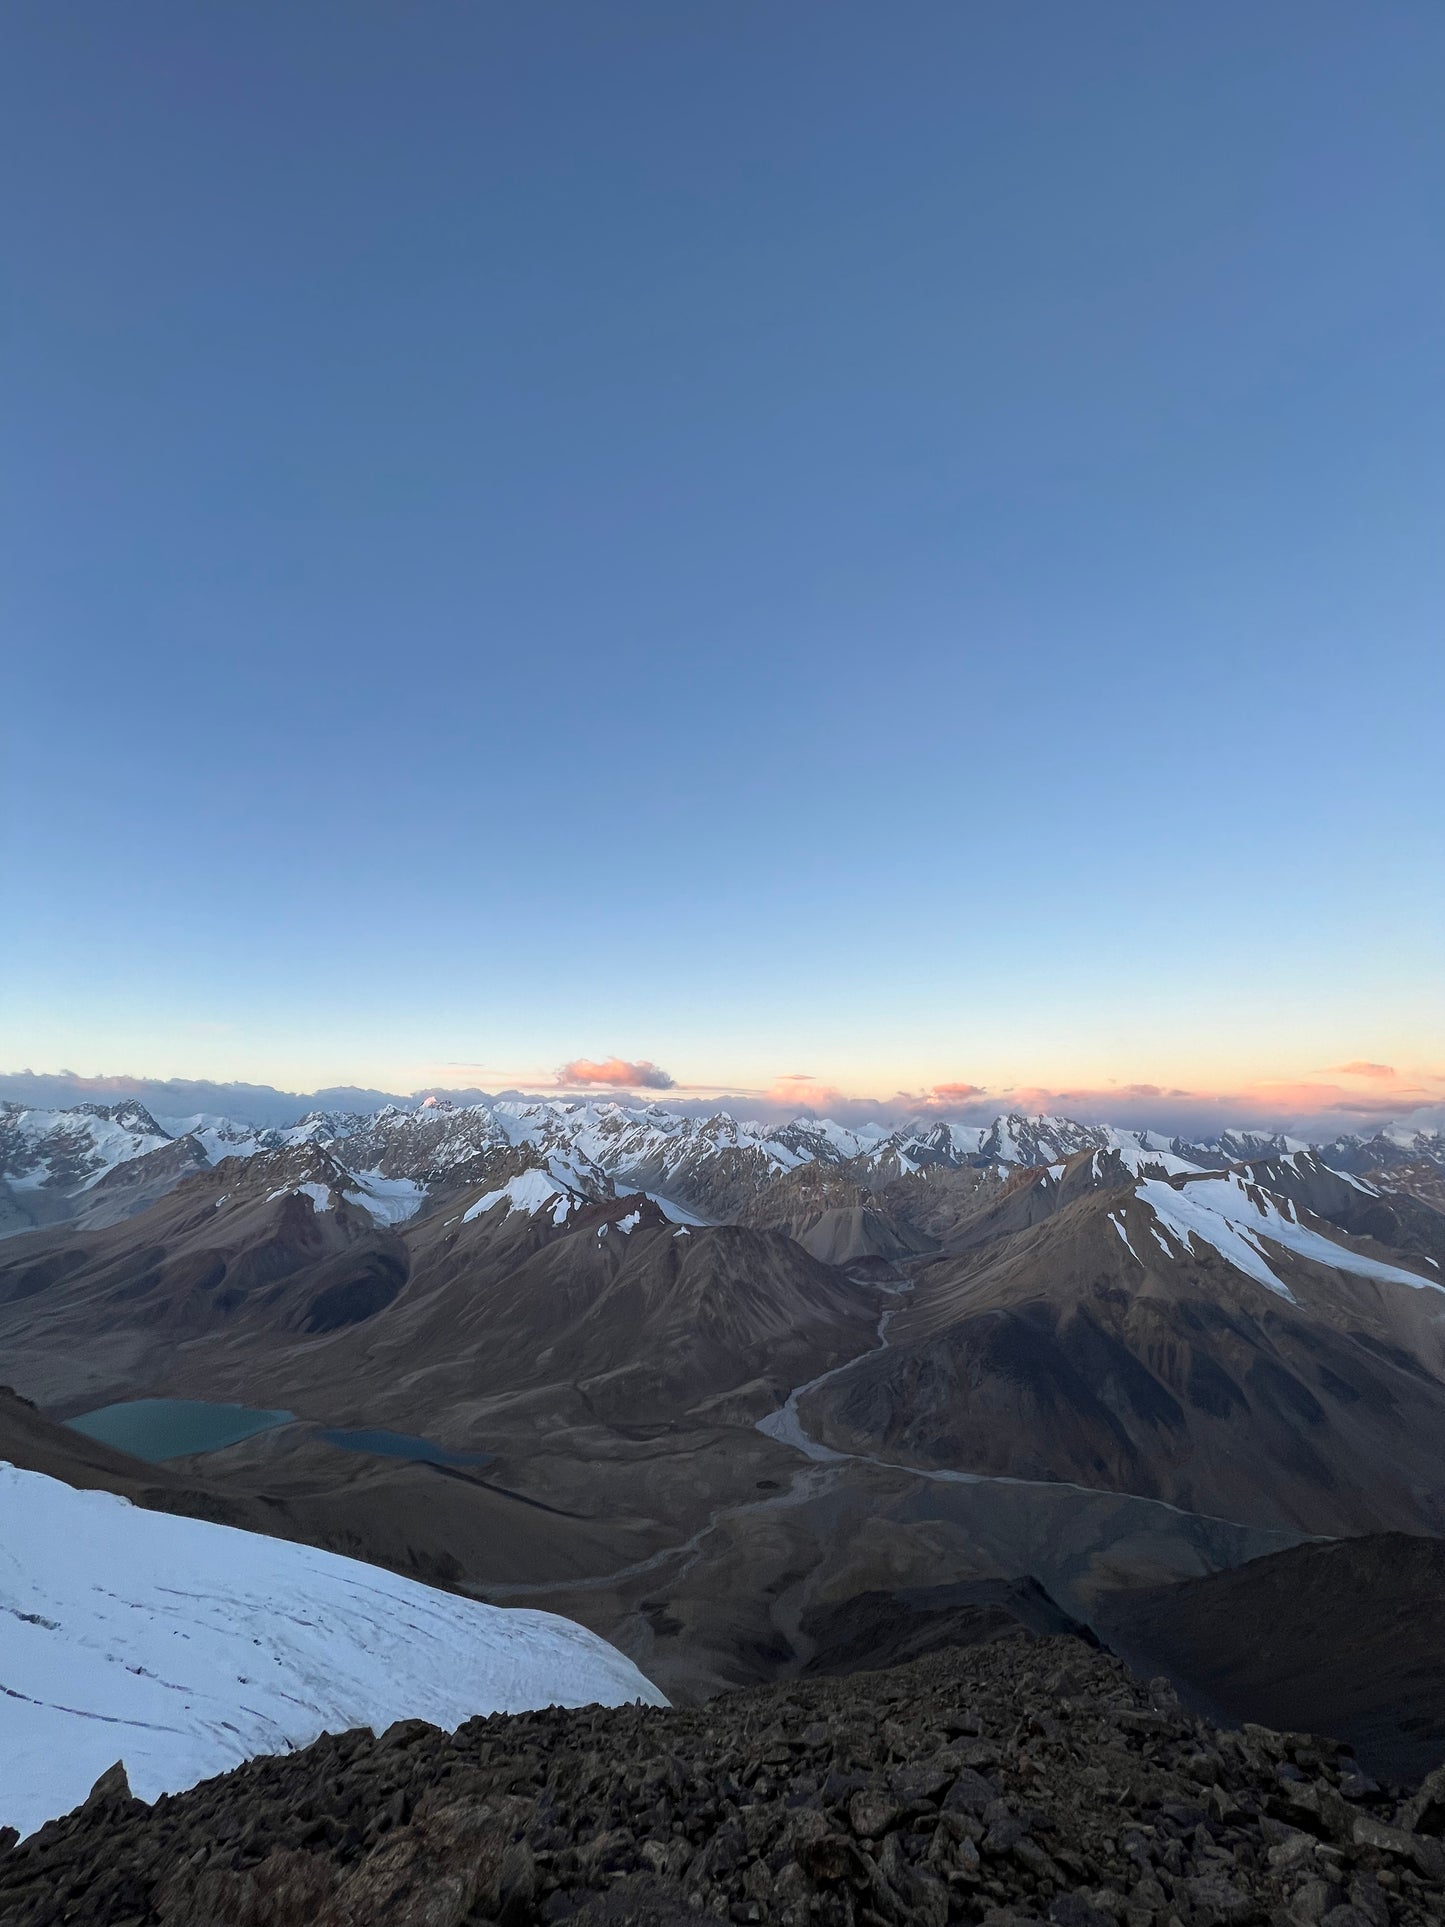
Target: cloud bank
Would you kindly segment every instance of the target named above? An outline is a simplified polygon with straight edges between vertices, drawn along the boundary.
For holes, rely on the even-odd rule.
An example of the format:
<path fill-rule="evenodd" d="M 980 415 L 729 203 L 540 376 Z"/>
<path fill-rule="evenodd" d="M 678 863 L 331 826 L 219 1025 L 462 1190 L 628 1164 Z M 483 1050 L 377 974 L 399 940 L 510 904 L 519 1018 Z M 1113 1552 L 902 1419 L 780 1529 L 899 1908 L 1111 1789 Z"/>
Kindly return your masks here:
<path fill-rule="evenodd" d="M 414 1104 L 431 1095 L 464 1105 L 491 1097 L 556 1098 L 567 1093 L 626 1096 L 634 1092 L 668 1092 L 668 1108 L 690 1115 L 726 1113 L 773 1124 L 798 1116 L 831 1117 L 842 1124 L 891 1126 L 930 1117 L 981 1124 L 1005 1112 L 1066 1114 L 1080 1119 L 1203 1139 L 1231 1126 L 1285 1131 L 1324 1142 L 1346 1132 L 1370 1133 L 1392 1119 L 1418 1129 L 1445 1129 L 1445 1069 L 1409 1071 L 1352 1060 L 1333 1077 L 1255 1082 L 1227 1091 L 1201 1091 L 1148 1082 L 1065 1085 L 986 1086 L 959 1078 L 881 1098 L 860 1096 L 806 1073 L 784 1073 L 765 1089 L 736 1090 L 681 1084 L 654 1061 L 576 1059 L 562 1067 L 552 1085 L 532 1084 L 500 1090 L 435 1082 L 403 1094 L 347 1085 L 300 1093 L 238 1081 L 81 1075 L 72 1071 L 0 1073 L 0 1101 L 58 1108 L 89 1102 L 110 1105 L 134 1097 L 164 1121 L 210 1112 L 262 1126 L 287 1126 L 314 1109 L 372 1112 L 389 1103 Z"/>

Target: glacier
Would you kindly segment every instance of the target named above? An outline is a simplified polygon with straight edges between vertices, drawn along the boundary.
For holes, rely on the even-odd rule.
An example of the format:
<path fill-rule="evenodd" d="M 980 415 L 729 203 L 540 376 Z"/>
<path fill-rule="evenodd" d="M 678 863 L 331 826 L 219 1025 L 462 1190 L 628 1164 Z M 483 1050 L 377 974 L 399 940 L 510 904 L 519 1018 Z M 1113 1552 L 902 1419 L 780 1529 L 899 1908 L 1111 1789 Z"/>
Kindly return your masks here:
<path fill-rule="evenodd" d="M 76 1490 L 53 1478 L 0 1463 L 0 1822 L 25 1834 L 80 1803 L 103 1770 L 122 1758 L 134 1793 L 147 1801 L 232 1768 L 253 1755 L 294 1750 L 325 1733 L 419 1717 L 450 1730 L 474 1715 L 556 1706 L 668 1702 L 625 1655 L 572 1621 L 536 1610 L 499 1608 L 458 1597 L 339 1555 L 218 1524 L 141 1509 L 108 1492 Z"/>

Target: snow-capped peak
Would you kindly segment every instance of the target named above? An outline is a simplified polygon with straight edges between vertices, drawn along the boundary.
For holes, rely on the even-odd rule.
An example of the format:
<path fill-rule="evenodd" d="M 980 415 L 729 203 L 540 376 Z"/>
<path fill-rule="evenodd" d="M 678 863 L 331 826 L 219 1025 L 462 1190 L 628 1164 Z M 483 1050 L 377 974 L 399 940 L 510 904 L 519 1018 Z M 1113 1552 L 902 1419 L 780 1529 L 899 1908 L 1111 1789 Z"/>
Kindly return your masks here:
<path fill-rule="evenodd" d="M 49 1191 L 62 1198 L 92 1187 L 117 1166 L 165 1146 L 172 1139 L 139 1103 L 125 1102 L 112 1108 L 89 1103 L 67 1110 L 34 1109 L 10 1103 L 0 1104 L 0 1173 L 14 1190 Z"/>
<path fill-rule="evenodd" d="M 563 1225 L 571 1212 L 581 1200 L 574 1191 L 545 1168 L 532 1167 L 511 1178 L 499 1187 L 488 1191 L 473 1202 L 462 1215 L 462 1223 L 469 1223 L 505 1203 L 507 1216 L 520 1212 L 532 1217 L 547 1210 L 554 1225 Z"/>

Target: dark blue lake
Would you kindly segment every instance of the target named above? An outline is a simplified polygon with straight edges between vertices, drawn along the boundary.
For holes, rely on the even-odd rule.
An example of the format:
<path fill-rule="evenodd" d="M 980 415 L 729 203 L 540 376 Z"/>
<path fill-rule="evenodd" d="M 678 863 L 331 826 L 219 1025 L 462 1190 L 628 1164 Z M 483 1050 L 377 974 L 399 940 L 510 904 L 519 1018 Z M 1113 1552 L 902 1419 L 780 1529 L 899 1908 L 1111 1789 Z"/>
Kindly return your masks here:
<path fill-rule="evenodd" d="M 375 1455 L 456 1467 L 478 1467 L 492 1462 L 497 1455 L 486 1452 L 449 1450 L 423 1437 L 373 1429 L 344 1430 L 327 1429 L 320 1434 L 327 1442 L 343 1449 Z"/>

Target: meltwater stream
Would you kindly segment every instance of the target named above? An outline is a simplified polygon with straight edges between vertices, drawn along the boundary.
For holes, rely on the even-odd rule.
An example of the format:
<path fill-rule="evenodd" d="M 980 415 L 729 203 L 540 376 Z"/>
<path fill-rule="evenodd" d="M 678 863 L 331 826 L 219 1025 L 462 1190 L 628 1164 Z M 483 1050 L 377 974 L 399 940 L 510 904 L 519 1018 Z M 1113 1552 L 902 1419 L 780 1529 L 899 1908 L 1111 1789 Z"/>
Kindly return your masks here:
<path fill-rule="evenodd" d="M 509 1582 L 475 1588 L 486 1599 L 603 1591 L 678 1563 L 675 1584 L 700 1557 L 705 1544 L 724 1518 L 796 1507 L 822 1495 L 848 1464 L 870 1467 L 937 1487 L 997 1489 L 1050 1500 L 1071 1493 L 1129 1508 L 1135 1518 L 1166 1517 L 1185 1521 L 1235 1547 L 1225 1564 L 1297 1543 L 1305 1534 L 1248 1526 L 1136 1494 L 1054 1480 L 1035 1480 L 919 1466 L 829 1446 L 809 1432 L 801 1415 L 801 1402 L 820 1387 L 839 1378 L 889 1344 L 889 1329 L 903 1306 L 896 1303 L 883 1309 L 877 1324 L 875 1346 L 795 1388 L 779 1409 L 755 1422 L 755 1430 L 801 1454 L 808 1463 L 798 1469 L 785 1490 L 756 1499 L 729 1502 L 713 1509 L 703 1523 L 684 1540 L 603 1575 L 539 1583 Z M 891 1295 L 901 1299 L 912 1286 L 891 1287 Z"/>
<path fill-rule="evenodd" d="M 825 1384 L 846 1374 L 864 1360 L 889 1347 L 888 1329 L 902 1307 L 897 1305 L 885 1309 L 878 1322 L 876 1347 L 794 1389 L 780 1409 L 756 1422 L 755 1429 L 819 1462 L 850 1462 L 915 1477 L 937 1484 L 1013 1487 L 1053 1493 L 1062 1492 L 1127 1499 L 1180 1517 L 1233 1526 L 1239 1523 L 1174 1505 L 1169 1502 L 1107 1488 L 1097 1488 L 1068 1481 L 1027 1479 L 997 1474 L 982 1474 L 950 1469 L 926 1468 L 865 1453 L 840 1451 L 811 1436 L 804 1425 L 800 1409 L 801 1401 Z M 912 1287 L 893 1288 L 900 1297 Z"/>

